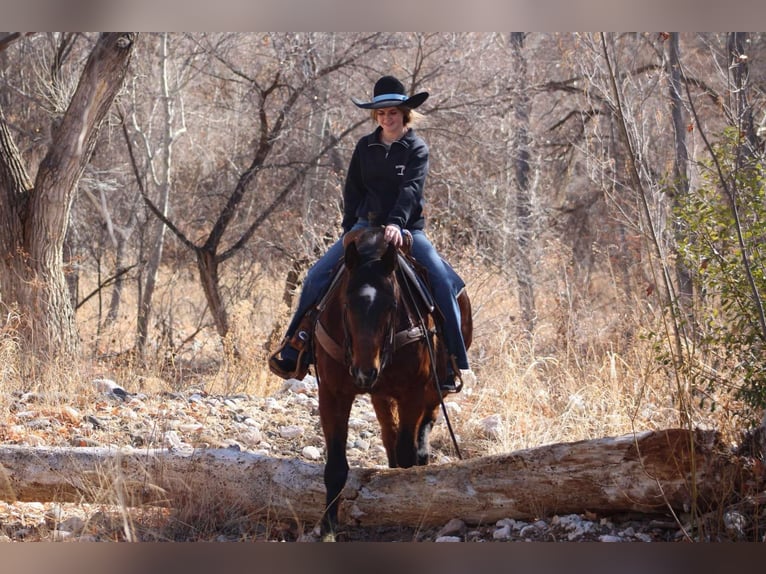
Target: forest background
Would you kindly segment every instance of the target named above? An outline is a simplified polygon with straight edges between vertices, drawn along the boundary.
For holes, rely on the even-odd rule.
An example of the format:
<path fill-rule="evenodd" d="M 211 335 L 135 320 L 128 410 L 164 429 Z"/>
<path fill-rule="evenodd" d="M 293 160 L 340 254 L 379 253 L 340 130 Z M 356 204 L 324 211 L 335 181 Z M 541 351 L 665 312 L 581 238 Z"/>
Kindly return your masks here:
<path fill-rule="evenodd" d="M 269 394 L 282 383 L 267 370 L 266 357 L 281 338 L 306 269 L 340 234 L 342 187 L 353 144 L 374 126 L 349 98 L 366 98 L 379 75 L 396 74 L 411 92 L 429 91 L 421 133 L 432 150 L 427 187 L 427 232 L 438 249 L 466 280 L 474 311 L 475 338 L 469 354 L 479 382 L 469 393 L 475 415 L 493 415 L 499 425 L 482 452 L 504 452 L 541 444 L 677 426 L 715 428 L 731 439 L 761 421 L 764 406 L 763 219 L 764 34 L 753 33 L 354 33 L 37 33 L 0 35 L 0 386 L 5 393 L 36 390 L 88 393 L 93 377 L 111 377 L 130 390 L 203 388 L 210 392 Z"/>

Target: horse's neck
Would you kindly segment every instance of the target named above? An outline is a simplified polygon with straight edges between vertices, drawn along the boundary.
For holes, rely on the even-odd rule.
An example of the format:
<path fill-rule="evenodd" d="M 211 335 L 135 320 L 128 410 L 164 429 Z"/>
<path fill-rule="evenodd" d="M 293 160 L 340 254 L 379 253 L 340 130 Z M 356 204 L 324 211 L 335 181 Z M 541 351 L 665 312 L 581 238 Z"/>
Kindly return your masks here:
<path fill-rule="evenodd" d="M 333 332 L 343 332 L 343 323 L 341 318 L 344 311 L 341 299 L 341 294 L 345 292 L 348 282 L 348 272 L 343 268 L 336 277 L 328 291 L 320 304 L 320 318 L 324 318 L 326 327 Z"/>
<path fill-rule="evenodd" d="M 428 321 L 429 311 L 424 305 L 423 296 L 417 292 L 416 285 L 403 283 L 408 280 L 402 277 L 401 273 L 397 272 L 394 279 L 398 312 L 396 329 L 408 329 Z M 349 272 L 342 267 L 338 271 L 329 289 L 319 305 L 320 316 L 327 331 L 334 336 L 344 338 L 342 317 L 344 312 L 341 294 L 346 291 L 349 279 Z M 417 267 L 412 267 L 415 272 L 420 272 Z"/>
<path fill-rule="evenodd" d="M 400 255 L 399 262 L 399 269 L 396 274 L 397 281 L 401 294 L 400 298 L 405 302 L 411 317 L 414 315 L 414 325 L 424 322 L 427 316 L 433 313 L 435 306 L 428 282 L 421 265 L 413 259 Z"/>
<path fill-rule="evenodd" d="M 397 329 L 402 330 L 421 325 L 428 322 L 429 310 L 424 307 L 423 302 L 419 294 L 414 291 L 412 286 L 405 283 L 408 280 L 398 273 L 396 279 L 398 316 L 397 321 Z"/>

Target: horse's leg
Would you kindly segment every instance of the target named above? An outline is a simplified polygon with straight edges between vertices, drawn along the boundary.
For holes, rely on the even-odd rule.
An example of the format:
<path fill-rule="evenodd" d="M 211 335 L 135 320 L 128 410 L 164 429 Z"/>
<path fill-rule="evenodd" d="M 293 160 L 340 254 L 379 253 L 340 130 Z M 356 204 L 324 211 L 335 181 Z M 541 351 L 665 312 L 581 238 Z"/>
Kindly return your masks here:
<path fill-rule="evenodd" d="M 326 446 L 326 461 L 324 471 L 324 482 L 326 490 L 326 506 L 320 529 L 322 539 L 326 541 L 334 541 L 338 522 L 338 513 L 339 499 L 347 479 L 349 468 L 346 453 L 346 445 L 348 434 L 348 422 L 354 398 L 353 393 L 340 393 L 334 394 L 327 390 L 328 383 L 319 384 L 319 403 L 320 419 Z"/>
<path fill-rule="evenodd" d="M 405 400 L 399 400 L 397 404 L 399 416 L 399 421 L 396 445 L 396 453 L 398 465 L 404 468 L 412 467 L 418 463 L 418 446 L 417 442 L 421 429 L 421 423 L 423 419 L 423 407 L 422 398 L 418 397 L 410 397 Z"/>
<path fill-rule="evenodd" d="M 389 468 L 394 468 L 398 466 L 396 452 L 397 428 L 397 418 L 394 409 L 394 402 L 388 397 L 377 395 L 373 395 L 371 399 L 381 430 L 381 436 L 387 455 Z"/>
<path fill-rule="evenodd" d="M 419 425 L 416 440 L 416 465 L 425 465 L 429 463 L 430 457 L 430 453 L 429 436 L 436 419 L 439 406 L 424 409 L 424 415 Z"/>

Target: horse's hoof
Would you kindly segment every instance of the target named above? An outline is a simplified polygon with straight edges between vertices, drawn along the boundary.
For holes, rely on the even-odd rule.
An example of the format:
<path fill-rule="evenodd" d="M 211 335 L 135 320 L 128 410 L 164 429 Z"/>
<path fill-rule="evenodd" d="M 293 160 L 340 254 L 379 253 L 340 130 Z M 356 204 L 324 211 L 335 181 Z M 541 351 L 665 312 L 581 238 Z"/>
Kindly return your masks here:
<path fill-rule="evenodd" d="M 323 535 L 322 534 L 321 541 L 324 542 L 336 542 L 336 537 L 334 532 L 330 532 Z"/>

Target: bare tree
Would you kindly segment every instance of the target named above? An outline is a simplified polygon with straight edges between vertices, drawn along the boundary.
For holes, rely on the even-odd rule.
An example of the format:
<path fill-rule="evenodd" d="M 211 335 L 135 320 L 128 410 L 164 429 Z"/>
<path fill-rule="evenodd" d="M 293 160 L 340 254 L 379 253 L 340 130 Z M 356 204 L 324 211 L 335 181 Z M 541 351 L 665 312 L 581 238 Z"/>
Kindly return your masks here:
<path fill-rule="evenodd" d="M 146 110 L 139 100 L 138 85 L 132 91 L 133 102 L 130 117 L 124 119 L 123 124 L 128 121 L 135 137 L 129 136 L 131 140 L 138 139 L 143 160 L 134 164 L 135 176 L 143 196 L 152 198 L 154 204 L 163 217 L 167 218 L 169 214 L 171 191 L 174 185 L 174 148 L 179 138 L 187 132 L 183 101 L 183 88 L 193 70 L 193 58 L 171 57 L 169 44 L 170 40 L 168 32 L 157 36 L 158 51 L 157 72 L 148 74 L 146 79 L 151 83 L 158 82 L 154 87 L 156 96 Z M 143 355 L 147 339 L 155 291 L 166 238 L 167 227 L 160 220 L 154 219 L 146 252 L 142 257 L 138 308 L 136 346 L 139 354 Z M 151 85 L 141 91 L 152 90 Z M 142 93 L 140 99 L 145 102 Z"/>
<path fill-rule="evenodd" d="M 527 65 L 524 50 L 524 32 L 513 32 L 510 36 L 512 67 L 515 71 L 514 102 L 514 129 L 510 160 L 513 164 L 516 184 L 516 235 L 517 251 L 515 259 L 516 263 L 515 267 L 519 291 L 519 301 L 523 323 L 529 338 L 533 332 L 536 318 L 533 277 L 529 256 L 529 249 L 532 232 L 530 185 L 530 161 L 529 138 L 530 107 L 527 82 Z"/>
<path fill-rule="evenodd" d="M 679 33 L 674 32 L 669 34 L 668 41 L 668 57 L 667 64 L 668 68 L 669 96 L 673 129 L 675 154 L 673 168 L 673 202 L 677 207 L 689 191 L 688 163 L 689 161 L 686 137 L 688 123 L 685 119 L 683 104 L 683 86 L 681 80 Z M 693 295 L 693 287 L 691 273 L 679 256 L 676 260 L 676 274 L 677 278 L 679 303 L 682 310 L 689 310 Z M 678 220 L 674 220 L 676 236 L 684 231 L 678 228 Z"/>
<path fill-rule="evenodd" d="M 4 114 L 0 111 L 0 213 L 3 222 L 0 229 L 0 291 L 5 306 L 19 313 L 21 334 L 28 344 L 27 349 L 53 355 L 77 353 L 79 344 L 73 310 L 63 268 L 63 245 L 67 230 L 72 202 L 78 183 L 93 151 L 101 125 L 124 80 L 136 36 L 132 33 L 104 33 L 99 36 L 82 71 L 78 85 L 58 126 L 53 130 L 51 142 L 33 181 L 13 138 Z"/>
<path fill-rule="evenodd" d="M 257 120 L 255 126 L 256 131 L 247 166 L 241 170 L 231 190 L 226 193 L 218 212 L 210 221 L 206 237 L 201 241 L 193 241 L 183 229 L 184 224 L 173 221 L 149 196 L 143 195 L 147 206 L 194 255 L 205 297 L 219 336 L 225 340 L 231 326 L 221 288 L 220 265 L 242 250 L 262 224 L 283 205 L 285 201 L 300 185 L 306 176 L 344 137 L 358 126 L 359 122 L 333 132 L 320 128 L 321 137 L 311 149 L 304 150 L 299 160 L 285 161 L 288 135 L 294 128 L 296 110 L 305 96 L 312 93 L 317 82 L 344 69 L 377 48 L 378 34 L 362 35 L 331 53 L 329 59 L 323 62 L 318 58 L 318 45 L 308 36 L 305 45 L 293 44 L 275 34 L 266 38 L 275 51 L 277 66 L 259 65 L 257 72 L 249 73 L 236 58 L 228 58 L 223 46 L 225 39 L 215 43 L 201 38 L 200 45 L 217 65 L 217 69 L 211 73 L 218 82 L 234 82 L 247 85 L 248 95 L 255 97 L 255 110 L 251 113 Z M 278 177 L 269 180 L 278 187 L 275 194 L 266 201 L 257 198 L 248 200 L 260 210 L 248 223 L 242 224 L 242 214 L 251 212 L 246 201 L 256 188 L 256 183 L 269 171 L 278 172 Z M 130 150 L 132 160 L 136 162 L 136 154 L 131 143 Z M 207 209 L 204 215 L 209 217 L 211 210 Z M 265 58 L 258 64 L 264 64 L 269 61 Z"/>

